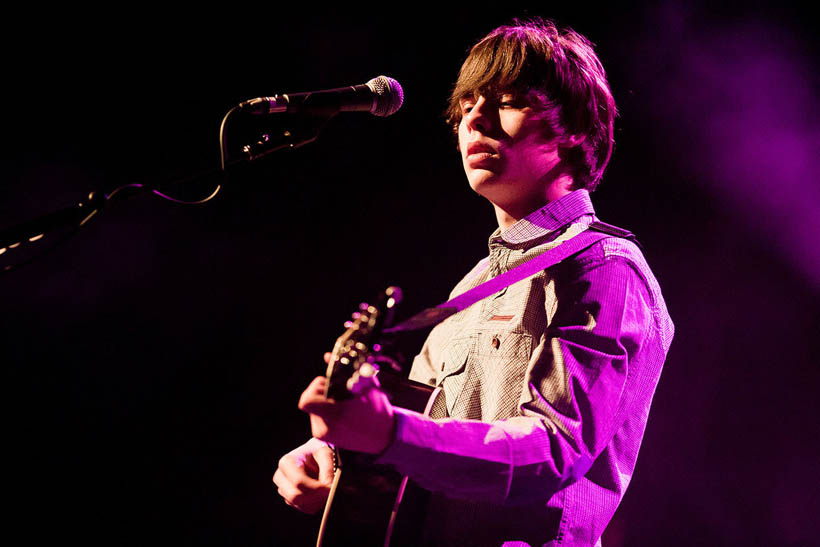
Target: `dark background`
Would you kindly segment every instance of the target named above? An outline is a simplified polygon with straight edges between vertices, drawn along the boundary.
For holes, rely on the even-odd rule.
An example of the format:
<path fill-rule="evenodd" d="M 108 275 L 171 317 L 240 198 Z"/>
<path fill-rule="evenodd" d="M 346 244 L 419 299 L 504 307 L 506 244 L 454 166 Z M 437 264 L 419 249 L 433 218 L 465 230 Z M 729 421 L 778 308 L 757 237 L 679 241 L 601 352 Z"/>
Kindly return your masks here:
<path fill-rule="evenodd" d="M 147 194 L 111 203 L 75 236 L 34 261 L 0 276 L 0 342 L 3 376 L 6 531 L 32 545 L 55 539 L 100 540 L 107 544 L 238 545 L 308 545 L 318 522 L 283 505 L 270 481 L 277 459 L 308 437 L 307 418 L 295 408 L 300 391 L 324 368 L 321 359 L 358 303 L 394 283 L 405 289 L 404 315 L 444 300 L 452 286 L 483 254 L 495 221 L 490 205 L 469 191 L 451 135 L 440 114 L 467 48 L 494 27 L 516 16 L 544 15 L 574 28 L 595 42 L 620 108 L 614 158 L 594 199 L 600 218 L 635 231 L 662 286 L 678 331 L 658 390 L 633 483 L 607 534 L 608 545 L 818 545 L 818 295 L 820 288 L 816 42 L 808 16 L 790 4 L 634 3 L 491 9 L 468 5 L 440 9 L 360 7 L 347 15 L 269 5 L 168 11 L 31 13 L 7 20 L 4 67 L 6 119 L 0 193 L 0 227 L 11 226 L 127 183 L 159 184 L 170 195 L 195 199 L 209 194 L 211 179 L 170 186 L 169 182 L 218 165 L 218 125 L 229 108 L 250 97 L 359 84 L 383 73 L 403 84 L 406 105 L 389 119 L 354 113 L 335 117 L 314 144 L 258 161 L 204 205 L 184 206 Z M 7 265 L 48 244 L 45 240 L 0 255 Z"/>

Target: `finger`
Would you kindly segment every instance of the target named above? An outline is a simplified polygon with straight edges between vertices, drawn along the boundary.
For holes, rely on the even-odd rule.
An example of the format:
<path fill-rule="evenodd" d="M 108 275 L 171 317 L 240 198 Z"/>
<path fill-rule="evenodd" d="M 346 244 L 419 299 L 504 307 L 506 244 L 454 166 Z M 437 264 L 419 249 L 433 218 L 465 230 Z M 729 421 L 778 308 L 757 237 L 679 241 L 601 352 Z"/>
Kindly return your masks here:
<path fill-rule="evenodd" d="M 328 496 L 329 487 L 317 484 L 316 488 L 304 489 L 300 488 L 299 485 L 291 485 L 287 481 L 283 481 L 282 485 L 278 487 L 277 492 L 283 499 L 285 503 L 301 511 L 309 514 L 313 514 L 319 511 L 324 505 Z"/>
<path fill-rule="evenodd" d="M 376 376 L 370 376 L 358 375 L 354 382 L 348 382 L 348 389 L 354 394 L 358 396 L 366 396 L 369 391 L 380 388 L 380 385 Z"/>
<path fill-rule="evenodd" d="M 312 389 L 319 393 L 324 394 L 327 382 L 327 378 L 324 376 L 317 376 L 311 383 L 308 387 L 308 389 Z"/>
<path fill-rule="evenodd" d="M 283 499 L 285 503 L 301 511 L 304 511 L 300 505 L 299 501 L 302 495 L 298 490 L 286 484 L 277 488 L 277 492 Z"/>
<path fill-rule="evenodd" d="M 285 474 L 281 469 L 277 469 L 274 474 L 272 478 L 273 483 L 279 488 L 281 488 L 289 482 Z"/>
<path fill-rule="evenodd" d="M 286 481 L 291 484 L 295 483 L 299 474 L 304 472 L 300 470 L 300 465 L 296 462 L 286 455 L 280 459 L 277 470 L 274 474 L 274 483 L 281 487 L 285 480 Z"/>
<path fill-rule="evenodd" d="M 313 478 L 318 478 L 319 474 L 319 466 L 314 457 L 313 454 L 309 454 L 304 457 L 302 464 L 307 475 Z"/>
<path fill-rule="evenodd" d="M 301 395 L 297 406 L 301 410 L 305 412 L 322 416 L 327 417 L 335 415 L 334 412 L 338 415 L 339 410 L 337 401 L 325 397 L 323 389 L 313 389 L 309 387 Z"/>
<path fill-rule="evenodd" d="M 331 352 L 325 352 L 323 356 L 324 362 L 329 365 L 332 354 L 331 353 Z"/>
<path fill-rule="evenodd" d="M 298 485 L 292 483 L 281 470 L 277 470 L 274 474 L 273 479 L 274 484 L 277 486 L 277 492 L 283 499 L 287 505 L 303 510 L 299 505 L 300 500 L 304 497 L 304 492 L 300 489 Z"/>
<path fill-rule="evenodd" d="M 303 392 L 300 397 L 299 404 L 299 408 L 302 409 L 302 402 L 318 400 L 325 400 L 325 390 L 327 382 L 326 378 L 322 376 L 315 378 Z"/>
<path fill-rule="evenodd" d="M 285 503 L 290 506 L 304 513 L 313 515 L 319 512 L 324 506 L 326 502 L 326 498 L 322 498 L 308 499 L 301 496 L 291 501 L 287 499 L 283 496 Z"/>
<path fill-rule="evenodd" d="M 318 470 L 312 473 L 300 462 L 287 455 L 280 459 L 279 466 L 277 470 L 283 481 L 301 490 L 317 486 L 320 483 L 316 480 L 318 477 Z M 277 485 L 281 486 L 278 482 Z"/>
<path fill-rule="evenodd" d="M 300 400 L 298 406 L 300 410 L 307 413 L 316 415 L 324 418 L 328 418 L 338 413 L 338 405 L 334 401 L 326 399 L 323 397 L 315 397 L 303 396 Z"/>

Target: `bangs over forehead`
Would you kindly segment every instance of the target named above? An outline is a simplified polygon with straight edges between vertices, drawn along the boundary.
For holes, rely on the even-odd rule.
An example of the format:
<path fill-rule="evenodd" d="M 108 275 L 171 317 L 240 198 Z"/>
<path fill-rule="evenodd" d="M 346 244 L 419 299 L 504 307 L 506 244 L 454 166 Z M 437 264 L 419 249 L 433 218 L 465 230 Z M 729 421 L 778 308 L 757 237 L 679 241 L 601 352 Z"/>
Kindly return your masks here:
<path fill-rule="evenodd" d="M 457 124 L 461 119 L 460 101 L 480 95 L 495 96 L 503 92 L 513 92 L 522 95 L 533 89 L 542 90 L 547 89 L 549 73 L 543 69 L 545 61 L 552 57 L 553 49 L 551 42 L 543 34 L 543 29 L 538 31 L 525 25 L 516 27 L 502 27 L 497 29 L 474 46 L 462 67 L 446 114 L 449 122 Z"/>

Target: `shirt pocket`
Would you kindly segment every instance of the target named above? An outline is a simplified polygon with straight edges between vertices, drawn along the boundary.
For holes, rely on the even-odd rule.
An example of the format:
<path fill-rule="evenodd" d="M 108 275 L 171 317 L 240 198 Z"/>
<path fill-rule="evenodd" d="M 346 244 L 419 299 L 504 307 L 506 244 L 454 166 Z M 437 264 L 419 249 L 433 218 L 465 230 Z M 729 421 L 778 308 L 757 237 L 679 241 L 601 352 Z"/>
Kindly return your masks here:
<path fill-rule="evenodd" d="M 452 340 L 442 352 L 441 361 L 438 366 L 437 386 L 442 387 L 449 416 L 452 412 L 453 408 L 463 388 L 466 376 L 465 372 L 469 356 L 475 344 L 475 337 L 467 337 Z"/>
<path fill-rule="evenodd" d="M 475 359 L 481 362 L 482 387 L 482 418 L 490 421 L 519 415 L 518 402 L 525 387 L 526 373 L 532 353 L 532 336 L 526 333 L 489 331 L 480 333 L 476 340 Z"/>

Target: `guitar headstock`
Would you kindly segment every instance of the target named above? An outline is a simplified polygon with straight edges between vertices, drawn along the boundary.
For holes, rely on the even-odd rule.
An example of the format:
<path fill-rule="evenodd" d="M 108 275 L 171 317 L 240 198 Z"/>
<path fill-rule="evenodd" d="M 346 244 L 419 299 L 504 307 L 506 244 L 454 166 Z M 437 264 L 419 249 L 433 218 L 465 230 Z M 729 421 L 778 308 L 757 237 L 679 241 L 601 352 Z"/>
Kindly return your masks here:
<path fill-rule="evenodd" d="M 335 399 L 343 399 L 364 391 L 373 385 L 378 368 L 375 356 L 380 350 L 378 340 L 384 326 L 391 321 L 394 310 L 402 298 L 401 289 L 391 286 L 383 292 L 374 304 L 362 303 L 359 308 L 345 324 L 346 330 L 336 341 L 327 368 L 327 397 Z"/>

